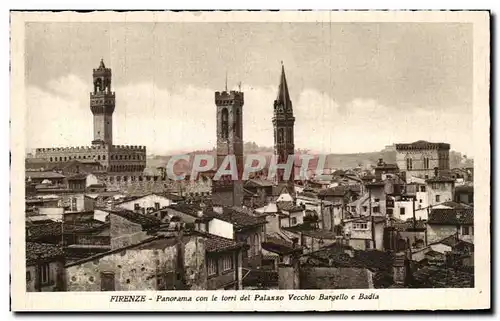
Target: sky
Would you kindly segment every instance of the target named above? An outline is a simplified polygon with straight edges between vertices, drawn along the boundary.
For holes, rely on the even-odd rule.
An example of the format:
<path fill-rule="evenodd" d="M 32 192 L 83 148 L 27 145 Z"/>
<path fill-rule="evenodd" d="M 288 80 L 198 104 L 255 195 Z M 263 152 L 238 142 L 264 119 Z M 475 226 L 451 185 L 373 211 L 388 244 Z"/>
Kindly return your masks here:
<path fill-rule="evenodd" d="M 422 140 L 450 143 L 452 149 L 473 157 L 472 109 L 473 103 L 472 26 L 468 24 L 442 23 L 168 23 L 38 23 L 26 24 L 26 66 L 27 148 L 89 145 L 93 138 L 92 116 L 89 105 L 89 93 L 92 89 L 92 69 L 98 67 L 101 57 L 113 73 L 112 89 L 116 94 L 113 134 L 114 144 L 146 145 L 149 153 L 161 154 L 183 150 L 211 149 L 216 143 L 216 109 L 213 92 L 224 90 L 227 73 L 228 89 L 237 89 L 239 82 L 245 94 L 243 138 L 263 146 L 273 146 L 272 113 L 283 61 L 296 119 L 295 128 L 295 147 L 326 153 L 350 153 L 379 151 L 387 145 Z"/>

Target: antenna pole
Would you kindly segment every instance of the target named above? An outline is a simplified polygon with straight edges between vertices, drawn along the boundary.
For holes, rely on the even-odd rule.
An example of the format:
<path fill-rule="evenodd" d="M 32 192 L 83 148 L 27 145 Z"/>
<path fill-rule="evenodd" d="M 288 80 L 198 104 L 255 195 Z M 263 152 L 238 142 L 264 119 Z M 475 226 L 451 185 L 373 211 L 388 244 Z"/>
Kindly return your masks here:
<path fill-rule="evenodd" d="M 227 84 L 228 74 L 226 69 L 225 87 L 225 91 L 227 92 Z"/>

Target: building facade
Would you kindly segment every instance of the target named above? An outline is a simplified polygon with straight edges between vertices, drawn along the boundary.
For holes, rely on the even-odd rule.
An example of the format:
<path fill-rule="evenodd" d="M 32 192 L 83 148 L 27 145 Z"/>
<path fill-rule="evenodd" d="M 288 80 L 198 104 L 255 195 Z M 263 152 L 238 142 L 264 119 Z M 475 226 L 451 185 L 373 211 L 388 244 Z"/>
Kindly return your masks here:
<path fill-rule="evenodd" d="M 115 108 L 115 94 L 111 88 L 112 73 L 110 68 L 106 68 L 103 61 L 101 60 L 99 67 L 93 70 L 93 90 L 90 94 L 90 108 L 93 115 L 93 127 L 94 137 L 91 146 L 61 147 L 49 148 L 37 148 L 35 157 L 45 159 L 49 164 L 54 163 L 54 164 L 66 162 L 74 160 L 95 161 L 101 164 L 104 170 L 108 172 L 142 172 L 146 165 L 146 146 L 138 146 L 113 145 L 112 129 L 113 127 L 113 115 Z"/>
<path fill-rule="evenodd" d="M 231 175 L 224 175 L 218 180 L 214 180 L 213 185 L 213 199 L 216 204 L 227 206 L 241 206 L 243 203 L 243 187 L 242 176 L 244 164 L 243 155 L 243 116 L 244 94 L 240 91 L 232 91 L 228 92 L 226 88 L 225 92 L 215 92 L 215 102 L 217 110 L 217 169 L 226 161 L 230 159 L 225 157 L 234 155 L 236 164 L 225 164 L 231 166 L 236 165 L 238 176 L 235 181 Z"/>
<path fill-rule="evenodd" d="M 272 121 L 274 130 L 274 155 L 276 160 L 276 164 L 286 164 L 288 160 L 288 157 L 294 155 L 295 148 L 294 143 L 294 130 L 295 116 L 294 118 L 292 103 L 290 97 L 283 64 L 280 79 L 277 97 L 274 103 L 274 109 Z M 280 170 L 277 171 L 276 180 L 279 185 L 287 185 L 290 191 L 294 191 L 294 173 L 295 169 L 293 166 L 289 178 L 284 177 L 284 171 Z"/>
<path fill-rule="evenodd" d="M 396 144 L 396 156 L 397 166 L 406 178 L 407 182 L 410 182 L 411 177 L 425 178 L 427 179 L 434 176 L 434 171 L 437 167 L 440 176 L 444 173 L 450 170 L 450 161 L 449 159 L 450 145 L 445 143 L 433 143 L 425 141 L 417 141 L 413 143 L 403 144 Z"/>

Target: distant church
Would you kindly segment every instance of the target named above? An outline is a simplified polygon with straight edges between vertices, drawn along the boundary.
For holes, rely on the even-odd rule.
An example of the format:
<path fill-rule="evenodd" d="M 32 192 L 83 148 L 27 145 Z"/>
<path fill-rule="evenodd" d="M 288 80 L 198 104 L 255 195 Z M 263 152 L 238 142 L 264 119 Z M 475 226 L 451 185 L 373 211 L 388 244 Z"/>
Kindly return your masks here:
<path fill-rule="evenodd" d="M 102 59 L 98 68 L 93 70 L 93 90 L 90 94 L 90 109 L 93 115 L 94 138 L 90 146 L 37 148 L 35 158 L 43 159 L 48 162 L 54 164 L 67 162 L 73 160 L 85 162 L 91 161 L 100 163 L 104 171 L 118 174 L 139 173 L 143 172 L 146 166 L 146 146 L 138 146 L 113 145 L 113 137 L 112 133 L 113 123 L 113 115 L 115 108 L 115 94 L 112 90 L 112 73 L 110 68 L 107 69 Z"/>

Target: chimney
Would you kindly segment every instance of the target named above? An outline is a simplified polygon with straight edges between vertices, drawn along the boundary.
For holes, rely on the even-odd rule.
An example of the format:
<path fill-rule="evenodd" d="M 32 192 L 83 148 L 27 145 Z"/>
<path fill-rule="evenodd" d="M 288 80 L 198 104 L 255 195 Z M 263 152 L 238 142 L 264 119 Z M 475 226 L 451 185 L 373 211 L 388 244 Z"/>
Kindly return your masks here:
<path fill-rule="evenodd" d="M 380 166 L 384 165 L 383 159 L 381 158 L 379 158 L 378 163 L 379 167 Z"/>
<path fill-rule="evenodd" d="M 222 215 L 223 213 L 223 207 L 221 206 L 213 206 L 213 211 L 217 213 Z"/>

